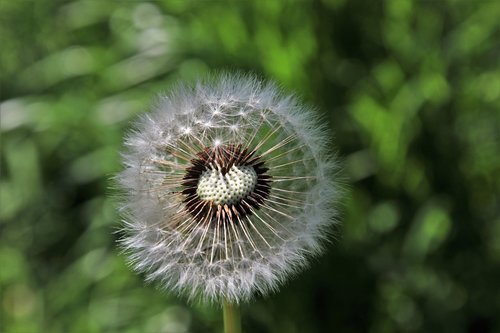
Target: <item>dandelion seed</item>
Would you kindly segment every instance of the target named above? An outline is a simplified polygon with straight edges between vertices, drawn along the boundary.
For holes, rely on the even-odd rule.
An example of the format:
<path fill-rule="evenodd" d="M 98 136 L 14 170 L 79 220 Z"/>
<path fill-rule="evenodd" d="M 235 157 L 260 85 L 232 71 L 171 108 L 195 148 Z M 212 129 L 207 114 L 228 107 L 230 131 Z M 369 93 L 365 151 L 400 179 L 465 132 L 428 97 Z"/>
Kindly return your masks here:
<path fill-rule="evenodd" d="M 310 110 L 300 105 L 295 98 L 283 95 L 273 84 L 263 83 L 253 77 L 222 75 L 214 79 L 200 82 L 193 87 L 182 85 L 169 95 L 160 98 L 155 108 L 138 122 L 135 130 L 127 136 L 124 157 L 125 170 L 117 177 L 126 194 L 123 204 L 125 215 L 123 244 L 135 269 L 146 274 L 148 280 L 158 282 L 161 287 L 187 296 L 191 299 L 200 298 L 208 301 L 237 303 L 249 300 L 255 293 L 264 295 L 274 290 L 290 275 L 304 268 L 311 256 L 319 253 L 335 219 L 335 204 L 339 191 L 335 178 L 336 162 L 328 152 L 324 128 L 314 117 Z"/>

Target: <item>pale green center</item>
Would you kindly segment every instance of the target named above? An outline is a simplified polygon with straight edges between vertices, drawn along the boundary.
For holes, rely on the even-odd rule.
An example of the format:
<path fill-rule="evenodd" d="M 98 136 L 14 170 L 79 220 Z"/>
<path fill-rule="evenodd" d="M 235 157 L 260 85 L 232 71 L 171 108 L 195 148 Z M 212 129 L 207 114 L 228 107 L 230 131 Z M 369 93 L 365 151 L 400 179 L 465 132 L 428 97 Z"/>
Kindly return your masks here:
<path fill-rule="evenodd" d="M 197 193 L 201 200 L 210 201 L 218 205 L 231 204 L 235 204 L 246 197 L 253 192 L 257 182 L 257 175 L 253 167 L 249 166 L 234 166 L 234 164 L 224 176 L 219 170 L 214 169 L 210 169 L 203 172 L 198 180 Z"/>

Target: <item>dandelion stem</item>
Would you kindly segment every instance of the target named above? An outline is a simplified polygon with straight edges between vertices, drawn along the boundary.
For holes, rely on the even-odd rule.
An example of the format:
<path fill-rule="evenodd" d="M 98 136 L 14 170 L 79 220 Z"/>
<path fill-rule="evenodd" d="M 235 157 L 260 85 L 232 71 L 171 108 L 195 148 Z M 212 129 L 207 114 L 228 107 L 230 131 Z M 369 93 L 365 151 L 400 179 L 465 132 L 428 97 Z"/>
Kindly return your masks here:
<path fill-rule="evenodd" d="M 224 329 L 224 333 L 241 333 L 241 320 L 240 311 L 238 305 L 231 303 L 224 299 L 223 306 Z"/>

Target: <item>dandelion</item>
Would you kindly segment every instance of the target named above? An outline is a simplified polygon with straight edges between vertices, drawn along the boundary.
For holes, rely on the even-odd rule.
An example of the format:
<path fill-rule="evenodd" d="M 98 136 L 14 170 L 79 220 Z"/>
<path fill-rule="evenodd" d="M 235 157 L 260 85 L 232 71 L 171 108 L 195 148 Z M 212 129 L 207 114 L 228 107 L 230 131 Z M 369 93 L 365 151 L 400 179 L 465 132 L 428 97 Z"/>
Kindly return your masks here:
<path fill-rule="evenodd" d="M 301 105 L 294 97 L 284 95 L 273 83 L 264 83 L 251 76 L 225 74 L 200 82 L 193 86 L 182 85 L 166 96 L 161 96 L 151 112 L 143 116 L 126 140 L 126 150 L 123 155 L 126 168 L 117 178 L 126 195 L 123 203 L 125 235 L 122 241 L 134 268 L 145 273 L 148 281 L 156 281 L 163 288 L 186 296 L 190 299 L 200 299 L 212 302 L 234 304 L 248 300 L 256 294 L 265 295 L 276 289 L 291 275 L 304 268 L 311 257 L 321 252 L 325 240 L 335 222 L 335 204 L 339 191 L 335 178 L 336 162 L 329 152 L 325 129 L 309 109 Z"/>

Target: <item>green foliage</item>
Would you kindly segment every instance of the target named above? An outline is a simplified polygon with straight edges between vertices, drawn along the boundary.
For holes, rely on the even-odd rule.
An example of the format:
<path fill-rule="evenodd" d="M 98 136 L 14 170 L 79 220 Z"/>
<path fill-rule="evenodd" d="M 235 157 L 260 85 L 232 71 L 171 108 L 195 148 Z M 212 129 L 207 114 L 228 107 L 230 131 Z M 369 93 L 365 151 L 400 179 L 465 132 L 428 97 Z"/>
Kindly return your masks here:
<path fill-rule="evenodd" d="M 126 267 L 124 256 L 116 249 L 119 222 L 112 177 L 121 168 L 119 152 L 129 121 L 148 108 L 155 94 L 166 90 L 179 79 L 190 80 L 217 69 L 252 71 L 280 82 L 287 89 L 294 90 L 319 109 L 335 134 L 335 143 L 344 162 L 351 194 L 345 201 L 342 232 L 323 257 L 274 296 L 242 307 L 244 332 L 498 332 L 500 264 L 500 65 L 500 5 L 494 1 L 421 1 L 399 0 L 371 1 L 154 1 L 1 1 L 0 6 L 1 64 L 0 295 L 0 331 L 8 333 L 53 332 L 220 332 L 222 321 L 221 310 L 188 303 L 150 287 Z"/>

